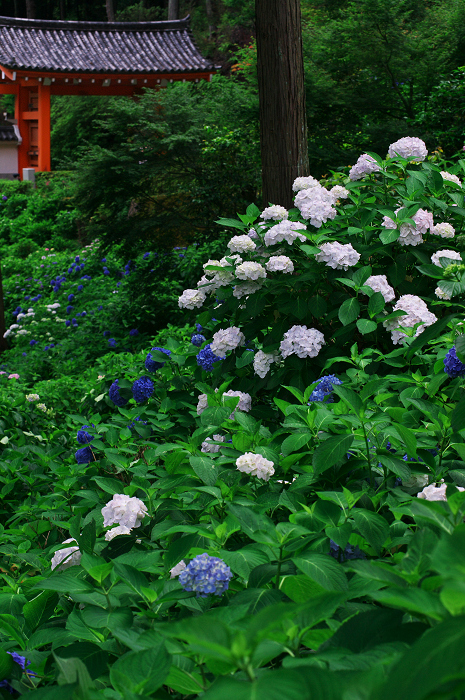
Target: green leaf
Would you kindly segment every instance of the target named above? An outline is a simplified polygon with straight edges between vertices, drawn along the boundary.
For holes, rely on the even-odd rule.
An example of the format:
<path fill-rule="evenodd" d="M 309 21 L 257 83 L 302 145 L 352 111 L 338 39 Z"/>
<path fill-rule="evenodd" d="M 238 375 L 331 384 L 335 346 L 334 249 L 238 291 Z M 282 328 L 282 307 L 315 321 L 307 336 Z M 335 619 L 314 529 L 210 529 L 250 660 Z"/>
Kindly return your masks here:
<path fill-rule="evenodd" d="M 281 669 L 270 671 L 263 669 L 258 679 L 253 682 L 225 676 L 218 678 L 208 690 L 202 696 L 202 700 L 302 700 L 310 697 L 307 691 L 307 685 L 303 676 L 296 671 L 286 670 Z"/>
<path fill-rule="evenodd" d="M 54 653 L 55 661 L 60 672 L 57 679 L 58 685 L 64 685 L 77 683 L 80 691 L 85 696 L 93 686 L 93 682 L 85 665 L 79 658 L 62 658 Z"/>
<path fill-rule="evenodd" d="M 23 614 L 26 621 L 31 630 L 35 630 L 40 624 L 48 620 L 54 612 L 55 607 L 59 599 L 57 595 L 51 591 L 44 591 L 23 606 Z"/>
<path fill-rule="evenodd" d="M 78 539 L 78 542 L 80 550 L 89 554 L 93 554 L 96 538 L 96 524 L 94 519 L 93 519 L 83 527 L 82 533 Z"/>
<path fill-rule="evenodd" d="M 201 425 L 206 426 L 219 427 L 224 421 L 228 419 L 230 414 L 231 414 L 232 410 L 225 407 L 216 406 L 207 408 L 203 411 L 200 417 Z"/>
<path fill-rule="evenodd" d="M 351 510 L 351 514 L 354 520 L 356 526 L 360 533 L 378 553 L 382 551 L 382 546 L 385 542 L 389 534 L 389 526 L 385 519 L 376 513 L 358 507 Z"/>
<path fill-rule="evenodd" d="M 95 476 L 92 480 L 104 491 L 112 495 L 116 494 L 121 493 L 124 486 L 123 482 L 112 478 Z M 71 534 L 71 530 L 70 533 L 74 538 L 76 536 Z"/>
<path fill-rule="evenodd" d="M 371 295 L 368 304 L 368 312 L 371 318 L 382 311 L 385 306 L 385 301 L 382 293 L 378 291 Z"/>
<path fill-rule="evenodd" d="M 397 423 L 391 427 L 397 434 L 403 442 L 406 448 L 407 453 L 408 457 L 416 457 L 417 440 L 415 434 L 413 430 L 401 424 Z"/>
<path fill-rule="evenodd" d="M 166 650 L 163 639 L 158 645 L 146 650 L 128 652 L 117 660 L 110 669 L 110 679 L 114 688 L 124 694 L 127 690 L 140 695 L 146 690 L 151 694 L 156 690 L 161 687 L 171 667 L 171 657 Z"/>
<path fill-rule="evenodd" d="M 338 435 L 340 436 L 331 437 L 322 442 L 319 447 L 315 450 L 313 457 L 313 465 L 316 472 L 321 473 L 325 471 L 343 459 L 352 444 L 354 437 L 353 435 Z"/>
<path fill-rule="evenodd" d="M 129 608 L 118 608 L 112 611 L 108 611 L 97 607 L 88 605 L 81 612 L 82 619 L 85 624 L 91 628 L 101 629 L 106 628 L 112 631 L 122 628 L 123 629 L 130 628 L 133 624 L 133 614 Z"/>
<path fill-rule="evenodd" d="M 84 663 L 86 668 L 90 675 L 91 679 L 95 679 L 102 675 L 102 670 L 106 667 L 108 660 L 108 653 L 102 650 L 98 645 L 86 641 L 84 642 L 75 642 L 67 646 L 61 646 L 57 652 L 61 659 L 79 659 Z"/>
<path fill-rule="evenodd" d="M 248 350 L 244 350 L 240 356 L 236 356 L 236 368 L 240 369 L 248 365 L 253 363 L 254 357 L 254 352 Z"/>
<path fill-rule="evenodd" d="M 367 334 L 376 330 L 378 324 L 374 321 L 362 318 L 357 320 L 356 324 L 359 331 L 363 335 Z"/>
<path fill-rule="evenodd" d="M 15 664 L 13 657 L 4 650 L 5 649 L 0 648 L 0 681 L 5 680 L 3 679 L 11 678 L 11 672 Z"/>
<path fill-rule="evenodd" d="M 234 219 L 224 218 L 219 218 L 221 219 L 215 221 L 215 223 L 219 224 L 221 226 L 238 228 L 239 229 L 244 230 L 248 227 L 245 224 L 239 221 Z"/>
<path fill-rule="evenodd" d="M 465 363 L 465 334 L 461 334 L 456 338 L 455 343 L 456 354 L 459 360 L 463 363 Z"/>
<path fill-rule="evenodd" d="M 322 594 L 325 589 L 320 585 L 306 575 L 290 575 L 283 577 L 280 583 L 280 588 L 290 599 L 296 603 L 303 603 L 315 598 Z"/>
<path fill-rule="evenodd" d="M 339 319 L 344 326 L 348 325 L 352 322 L 359 316 L 360 310 L 360 305 L 358 301 L 355 297 L 353 297 L 343 302 L 339 310 L 338 315 Z"/>
<path fill-rule="evenodd" d="M 357 269 L 352 276 L 352 279 L 356 286 L 360 288 L 372 274 L 372 270 L 371 266 L 366 266 Z"/>
<path fill-rule="evenodd" d="M 313 435 L 310 431 L 299 433 L 295 433 L 286 438 L 283 442 L 281 448 L 282 454 L 286 456 L 300 449 L 305 445 L 312 439 Z"/>
<path fill-rule="evenodd" d="M 410 345 L 406 353 L 406 357 L 409 361 L 417 354 L 418 350 L 431 340 L 436 339 L 451 320 L 451 319 L 456 317 L 452 314 L 449 314 L 428 327 L 417 337 L 413 341 Z M 400 318 L 400 325 L 402 325 L 402 321 Z"/>
<path fill-rule="evenodd" d="M 333 591 L 344 591 L 348 589 L 348 585 L 346 576 L 343 567 L 330 556 L 309 552 L 292 559 L 294 563 L 300 570 L 326 590 Z"/>
<path fill-rule="evenodd" d="M 461 616 L 441 622 L 428 631 L 409 649 L 404 653 L 400 660 L 392 669 L 386 682 L 377 696 L 381 700 L 424 700 L 432 696 L 445 683 L 451 679 L 464 679 L 463 662 L 465 651 L 465 617 Z M 455 693 L 449 694 L 438 693 L 436 697 L 451 698 Z"/>
<path fill-rule="evenodd" d="M 350 389 L 341 385 L 334 385 L 333 388 L 334 393 L 336 393 L 353 412 L 360 417 L 363 415 L 363 405 L 362 401 L 360 397 L 357 393 Z"/>
<path fill-rule="evenodd" d="M 437 620 L 442 620 L 448 616 L 447 611 L 441 603 L 437 594 L 418 588 L 391 588 L 371 593 L 372 598 L 377 601 L 388 607 L 397 608 L 413 615 L 427 616 Z"/>
<path fill-rule="evenodd" d="M 195 473 L 206 486 L 214 486 L 218 477 L 218 468 L 212 458 L 205 455 L 200 456 L 190 456 L 189 461 Z"/>
<path fill-rule="evenodd" d="M 379 237 L 382 243 L 385 245 L 392 243 L 398 239 L 400 235 L 399 230 L 395 229 L 387 229 L 380 233 Z"/>

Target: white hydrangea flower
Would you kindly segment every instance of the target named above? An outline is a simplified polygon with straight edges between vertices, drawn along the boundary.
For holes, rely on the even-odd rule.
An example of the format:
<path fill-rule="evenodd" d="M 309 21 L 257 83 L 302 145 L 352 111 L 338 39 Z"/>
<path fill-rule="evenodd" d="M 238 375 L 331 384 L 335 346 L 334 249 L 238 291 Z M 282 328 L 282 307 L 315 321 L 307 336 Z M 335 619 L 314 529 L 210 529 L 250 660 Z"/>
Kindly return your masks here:
<path fill-rule="evenodd" d="M 416 137 L 403 137 L 389 146 L 388 152 L 388 156 L 392 158 L 399 156 L 405 159 L 418 162 L 424 161 L 428 153 L 425 142 Z"/>
<path fill-rule="evenodd" d="M 222 286 L 228 286 L 234 277 L 233 270 L 233 265 L 224 258 L 221 260 L 210 260 L 203 265 L 204 271 L 204 277 L 210 277 L 212 286 L 210 291 L 216 290 Z M 207 266 L 212 266 L 226 268 L 223 270 L 206 270 Z M 241 261 L 241 257 L 232 254 L 231 258 L 235 259 L 236 263 Z"/>
<path fill-rule="evenodd" d="M 266 246 L 275 245 L 284 241 L 291 245 L 297 239 L 302 242 L 304 242 L 308 239 L 303 235 L 298 233 L 299 230 L 306 230 L 306 225 L 299 222 L 293 222 L 286 220 L 272 227 L 265 232 L 264 242 Z"/>
<path fill-rule="evenodd" d="M 443 267 L 440 262 L 440 258 L 447 258 L 452 260 L 456 260 L 462 263 L 462 259 L 460 253 L 456 252 L 456 251 L 444 249 L 436 252 L 431 256 L 431 260 L 433 264 L 439 267 Z"/>
<path fill-rule="evenodd" d="M 330 193 L 333 198 L 334 202 L 335 202 L 339 199 L 345 199 L 349 197 L 350 193 L 347 189 L 340 185 L 336 185 L 331 188 Z"/>
<path fill-rule="evenodd" d="M 449 300 L 452 298 L 451 297 L 448 293 L 444 291 L 438 286 L 435 290 L 435 295 L 440 299 L 445 300 Z"/>
<path fill-rule="evenodd" d="M 252 239 L 259 239 L 259 237 L 257 233 L 254 228 L 249 229 L 249 230 L 247 235 Z"/>
<path fill-rule="evenodd" d="M 221 447 L 220 445 L 213 444 L 211 438 L 207 438 L 201 445 L 201 452 L 206 453 L 218 453 Z M 217 435 L 213 435 L 213 441 L 220 442 L 224 442 L 225 438 L 223 435 L 219 434 Z"/>
<path fill-rule="evenodd" d="M 353 248 L 351 244 L 340 244 L 338 241 L 325 243 L 319 246 L 321 252 L 315 255 L 315 260 L 319 262 L 325 262 L 326 265 L 334 269 L 341 269 L 346 270 L 357 263 L 360 258 L 360 254 Z"/>
<path fill-rule="evenodd" d="M 230 328 L 217 331 L 213 336 L 211 344 L 211 351 L 216 355 L 220 357 L 225 357 L 226 353 L 235 349 L 243 345 L 245 341 L 245 337 L 238 327 L 230 327 Z"/>
<path fill-rule="evenodd" d="M 186 564 L 182 559 L 180 562 L 171 569 L 170 570 L 170 578 L 172 579 L 176 577 L 186 568 Z"/>
<path fill-rule="evenodd" d="M 264 267 L 259 263 L 247 261 L 237 266 L 235 273 L 237 278 L 242 280 L 249 281 L 249 280 L 254 281 L 261 279 L 266 278 L 266 271 Z"/>
<path fill-rule="evenodd" d="M 400 330 L 396 330 L 401 326 L 407 328 L 411 328 L 418 324 L 420 324 L 416 330 L 415 337 L 421 334 L 426 327 L 431 325 L 437 321 L 437 317 L 429 311 L 424 301 L 417 296 L 408 294 L 400 297 L 392 311 L 402 310 L 407 312 L 406 315 L 391 319 L 383 322 L 384 327 L 391 332 L 391 336 L 393 344 L 399 344 L 405 342 L 407 335 Z"/>
<path fill-rule="evenodd" d="M 302 359 L 308 357 L 316 357 L 325 343 L 324 336 L 321 332 L 313 328 L 307 329 L 307 326 L 295 325 L 285 333 L 283 339 L 280 344 L 280 350 L 284 359 L 293 353 Z"/>
<path fill-rule="evenodd" d="M 261 214 L 260 217 L 265 220 L 270 220 L 281 221 L 288 218 L 288 211 L 283 207 L 279 205 L 272 205 L 272 206 L 265 208 Z"/>
<path fill-rule="evenodd" d="M 241 235 L 239 236 L 235 236 L 229 241 L 227 245 L 231 252 L 235 252 L 239 253 L 255 251 L 256 245 L 252 239 L 249 235 Z"/>
<path fill-rule="evenodd" d="M 381 169 L 377 162 L 372 157 L 367 154 L 362 154 L 358 159 L 355 165 L 351 169 L 349 173 L 349 177 L 351 181 L 355 181 L 361 179 L 366 175 L 376 172 L 380 172 Z"/>
<path fill-rule="evenodd" d="M 432 501 L 447 501 L 446 491 L 447 486 L 442 479 L 441 484 L 438 488 L 433 484 L 425 487 L 421 492 L 417 494 L 417 497 L 425 500 Z M 458 491 L 464 491 L 465 489 L 457 486 Z"/>
<path fill-rule="evenodd" d="M 409 245 L 416 246 L 423 242 L 422 234 L 426 234 L 428 230 L 432 230 L 434 225 L 432 214 L 426 210 L 420 209 L 411 217 L 415 224 L 403 223 L 400 225 L 398 243 L 403 246 Z M 397 224 L 389 217 L 384 215 L 382 226 L 389 229 L 397 229 Z M 401 208 L 399 208 L 395 212 L 396 216 Z"/>
<path fill-rule="evenodd" d="M 192 310 L 196 308 L 200 308 L 205 301 L 206 295 L 203 289 L 186 289 L 178 299 L 178 305 L 180 308 L 184 308 Z"/>
<path fill-rule="evenodd" d="M 32 402 L 40 400 L 40 396 L 37 394 L 28 394 L 27 396 L 26 394 L 26 399 L 28 402 Z"/>
<path fill-rule="evenodd" d="M 446 171 L 441 171 L 440 173 L 443 179 L 446 180 L 453 182 L 460 186 L 462 186 L 462 181 L 455 175 Z"/>
<path fill-rule="evenodd" d="M 53 556 L 51 563 L 51 568 L 53 571 L 56 567 L 60 572 L 72 566 L 80 564 L 81 558 L 81 553 L 78 546 L 74 546 L 72 547 L 66 548 L 56 551 Z M 63 544 L 68 544 L 76 541 L 72 538 L 64 540 Z"/>
<path fill-rule="evenodd" d="M 451 224 L 445 222 L 434 225 L 430 232 L 433 234 L 439 236 L 443 238 L 453 238 L 455 235 L 455 230 Z"/>
<path fill-rule="evenodd" d="M 307 189 L 314 187 L 320 186 L 319 181 L 311 176 L 305 177 L 299 177 L 295 179 L 291 189 L 295 192 L 299 192 L 300 190 Z"/>
<path fill-rule="evenodd" d="M 323 187 L 319 186 L 308 189 L 305 189 L 298 192 L 295 198 L 295 205 L 300 211 L 303 218 L 309 220 L 310 224 L 318 228 L 329 219 L 333 220 L 338 213 L 334 207 L 335 198 L 330 192 Z"/>
<path fill-rule="evenodd" d="M 294 265 L 292 261 L 289 257 L 282 255 L 284 256 L 271 256 L 266 264 L 266 268 L 268 272 L 280 271 L 286 273 L 292 273 L 294 270 Z"/>
<path fill-rule="evenodd" d="M 105 533 L 105 540 L 110 541 L 117 536 L 122 535 L 127 535 L 131 533 L 131 529 L 123 525 L 118 525 Z"/>
<path fill-rule="evenodd" d="M 369 277 L 364 283 L 364 285 L 368 286 L 376 292 L 381 292 L 386 302 L 392 301 L 395 297 L 395 293 L 393 288 L 389 284 L 385 275 L 375 275 Z"/>
<path fill-rule="evenodd" d="M 233 296 L 239 299 L 243 297 L 246 297 L 262 288 L 263 284 L 259 281 L 256 282 L 248 281 L 241 284 L 235 285 L 233 292 Z"/>
<path fill-rule="evenodd" d="M 223 393 L 223 398 L 234 397 L 239 397 L 239 401 L 237 405 L 235 410 L 239 410 L 244 412 L 248 412 L 251 410 L 252 400 L 250 394 L 243 392 L 230 390 Z M 235 411 L 229 416 L 230 419 L 234 419 Z"/>
<path fill-rule="evenodd" d="M 236 460 L 236 464 L 237 470 L 257 477 L 267 482 L 275 472 L 274 468 L 274 464 L 272 461 L 268 460 L 261 455 L 250 452 L 247 452 Z"/>
<path fill-rule="evenodd" d="M 197 413 L 197 415 L 201 415 L 202 412 L 208 408 L 208 395 L 203 393 L 198 396 Z M 217 393 L 218 389 L 215 389 L 215 393 Z"/>
<path fill-rule="evenodd" d="M 116 524 L 123 526 L 130 529 L 135 527 L 139 527 L 143 519 L 148 512 L 144 503 L 139 499 L 135 497 L 130 497 L 124 494 L 114 494 L 112 499 L 102 508 L 102 513 L 104 520 L 103 525 L 106 527 Z"/>
<path fill-rule="evenodd" d="M 260 350 L 255 354 L 253 364 L 255 373 L 260 377 L 264 378 L 269 371 L 272 364 L 276 362 L 280 359 L 280 355 L 278 352 L 272 353 L 266 353 Z"/>

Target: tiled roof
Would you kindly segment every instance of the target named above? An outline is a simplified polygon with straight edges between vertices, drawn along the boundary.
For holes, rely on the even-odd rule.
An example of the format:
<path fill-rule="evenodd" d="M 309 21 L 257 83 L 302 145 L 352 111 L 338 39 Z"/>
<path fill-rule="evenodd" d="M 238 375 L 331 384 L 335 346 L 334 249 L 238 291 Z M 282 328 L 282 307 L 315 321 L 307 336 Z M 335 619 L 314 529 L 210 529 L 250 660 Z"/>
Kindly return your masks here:
<path fill-rule="evenodd" d="M 34 20 L 4 17 L 0 17 L 0 66 L 16 70 L 92 73 L 190 73 L 215 71 L 215 66 L 201 55 L 194 43 L 189 25 L 189 17 L 182 20 L 159 22 L 89 22 Z"/>
<path fill-rule="evenodd" d="M 11 141 L 19 141 L 13 124 L 2 120 L 0 120 L 0 142 Z"/>

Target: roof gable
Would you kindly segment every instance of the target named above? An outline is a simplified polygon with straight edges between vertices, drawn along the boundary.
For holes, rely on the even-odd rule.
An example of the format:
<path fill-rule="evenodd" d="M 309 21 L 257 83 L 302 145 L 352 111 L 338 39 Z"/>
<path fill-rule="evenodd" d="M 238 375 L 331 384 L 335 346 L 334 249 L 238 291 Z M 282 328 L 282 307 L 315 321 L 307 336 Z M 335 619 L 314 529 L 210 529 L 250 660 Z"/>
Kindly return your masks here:
<path fill-rule="evenodd" d="M 114 23 L 36 20 L 0 17 L 0 65 L 13 70 L 89 73 L 192 73 L 214 71 L 215 66 L 201 55 L 196 46 L 189 27 L 189 16 L 182 20 L 162 22 L 118 22 Z"/>

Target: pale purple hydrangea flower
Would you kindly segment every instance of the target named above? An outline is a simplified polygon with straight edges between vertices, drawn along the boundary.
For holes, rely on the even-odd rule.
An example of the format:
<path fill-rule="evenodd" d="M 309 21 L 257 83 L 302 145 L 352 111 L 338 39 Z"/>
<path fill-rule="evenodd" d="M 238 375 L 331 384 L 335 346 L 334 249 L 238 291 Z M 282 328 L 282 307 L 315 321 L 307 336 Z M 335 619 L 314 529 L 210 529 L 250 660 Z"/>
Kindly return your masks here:
<path fill-rule="evenodd" d="M 415 331 L 415 337 L 421 334 L 427 326 L 431 325 L 437 321 L 437 317 L 429 311 L 424 301 L 417 296 L 408 294 L 400 297 L 392 311 L 402 310 L 407 312 L 406 315 L 391 319 L 383 322 L 384 327 L 390 332 L 393 344 L 399 344 L 404 343 L 408 336 L 402 330 L 397 330 L 401 326 L 407 328 L 413 328 L 416 324 L 420 324 Z"/>
<path fill-rule="evenodd" d="M 260 264 L 255 262 L 250 262 L 248 261 L 243 263 L 236 267 L 235 274 L 237 278 L 242 280 L 249 281 L 255 281 L 266 278 L 266 271 L 264 267 Z"/>
<path fill-rule="evenodd" d="M 440 173 L 444 180 L 450 181 L 455 183 L 460 186 L 462 186 L 462 181 L 455 175 L 446 171 L 441 171 Z"/>
<path fill-rule="evenodd" d="M 113 540 L 116 536 L 125 535 L 129 535 L 131 532 L 131 528 L 127 527 L 123 525 L 118 525 L 105 533 L 105 541 L 109 541 Z"/>
<path fill-rule="evenodd" d="M 231 351 L 241 346 L 245 343 L 245 337 L 239 328 L 233 326 L 229 328 L 220 330 L 213 335 L 213 339 L 210 346 L 213 353 L 218 356 L 224 357 L 228 351 Z"/>
<path fill-rule="evenodd" d="M 225 398 L 232 397 L 239 397 L 239 401 L 233 413 L 228 417 L 232 420 L 234 420 L 235 414 L 235 410 L 237 410 L 245 412 L 249 412 L 251 409 L 252 399 L 250 395 L 245 392 L 229 390 L 229 391 L 223 393 L 223 404 Z"/>
<path fill-rule="evenodd" d="M 239 284 L 235 285 L 233 291 L 233 296 L 239 299 L 250 295 L 258 291 L 262 288 L 263 284 L 264 283 L 260 280 L 256 281 L 249 281 Z"/>
<path fill-rule="evenodd" d="M 212 440 L 216 442 L 224 442 L 225 438 L 222 434 L 213 435 L 213 438 L 207 438 L 201 445 L 201 452 L 206 453 L 217 453 L 220 451 L 221 445 L 213 444 Z"/>
<path fill-rule="evenodd" d="M 268 460 L 261 455 L 250 452 L 247 452 L 236 460 L 236 466 L 238 471 L 249 474 L 265 481 L 269 481 L 270 477 L 275 473 L 273 461 Z"/>
<path fill-rule="evenodd" d="M 433 229 L 434 224 L 432 214 L 426 210 L 420 209 L 411 217 L 415 224 L 405 223 L 401 223 L 399 230 L 400 234 L 397 242 L 403 246 L 409 245 L 416 246 L 423 242 L 422 235 Z M 397 224 L 389 216 L 384 216 L 382 226 L 389 229 L 397 229 Z M 401 208 L 400 208 L 395 211 L 396 216 Z"/>
<path fill-rule="evenodd" d="M 447 501 L 446 490 L 448 485 L 442 482 L 438 487 L 434 484 L 427 486 L 419 493 L 417 495 L 418 498 L 430 501 Z M 457 486 L 458 491 L 465 491 L 465 488 Z"/>
<path fill-rule="evenodd" d="M 307 239 L 304 235 L 300 234 L 298 230 L 306 230 L 306 225 L 300 222 L 293 222 L 286 220 L 272 227 L 266 231 L 264 239 L 265 246 L 275 245 L 284 241 L 291 245 L 296 239 L 304 243 Z"/>
<path fill-rule="evenodd" d="M 451 297 L 448 293 L 444 291 L 438 286 L 435 290 L 435 295 L 440 299 L 445 300 L 449 300 L 452 298 Z"/>
<path fill-rule="evenodd" d="M 335 197 L 329 191 L 319 185 L 318 187 L 300 190 L 295 197 L 295 205 L 300 211 L 303 218 L 309 220 L 310 224 L 318 228 L 329 219 L 333 220 L 338 212 L 334 209 Z"/>
<path fill-rule="evenodd" d="M 107 527 L 115 524 L 123 526 L 130 529 L 140 526 L 143 519 L 148 513 L 147 508 L 141 500 L 135 497 L 130 497 L 124 494 L 114 494 L 112 499 L 102 508 L 102 515 L 104 519 L 103 526 Z"/>
<path fill-rule="evenodd" d="M 362 154 L 358 159 L 355 165 L 351 169 L 349 173 L 349 177 L 351 181 L 355 181 L 361 179 L 366 175 L 376 172 L 380 172 L 381 169 L 379 165 L 376 160 L 367 154 Z"/>
<path fill-rule="evenodd" d="M 281 221 L 288 218 L 288 211 L 283 207 L 279 205 L 272 205 L 272 206 L 265 208 L 261 214 L 260 217 L 265 220 L 270 220 Z"/>
<path fill-rule="evenodd" d="M 414 160 L 414 161 L 419 162 L 424 161 L 428 153 L 425 142 L 416 137 L 403 137 L 389 146 L 388 152 L 388 156 L 392 158 L 399 156 L 410 161 Z"/>
<path fill-rule="evenodd" d="M 303 359 L 307 357 L 316 357 L 325 343 L 324 336 L 321 332 L 313 328 L 307 329 L 307 325 L 294 325 L 290 330 L 285 333 L 283 339 L 280 344 L 280 350 L 284 359 L 293 353 Z"/>
<path fill-rule="evenodd" d="M 364 285 L 370 287 L 373 291 L 377 292 L 381 292 L 386 302 L 389 302 L 395 299 L 395 293 L 393 288 L 389 284 L 386 275 L 375 275 L 369 277 L 364 283 Z"/>
<path fill-rule="evenodd" d="M 239 236 L 234 236 L 228 243 L 228 247 L 231 252 L 243 253 L 244 252 L 251 252 L 256 249 L 256 245 L 252 239 L 249 235 L 243 235 Z"/>
<path fill-rule="evenodd" d="M 292 261 L 289 257 L 285 256 L 271 256 L 266 264 L 266 270 L 269 272 L 273 272 L 277 271 L 285 273 L 292 273 L 294 270 L 294 265 Z"/>
<path fill-rule="evenodd" d="M 170 578 L 172 579 L 176 577 L 186 568 L 186 563 L 182 560 L 176 565 L 170 569 Z"/>
<path fill-rule="evenodd" d="M 443 267 L 440 262 L 440 258 L 446 258 L 452 260 L 459 261 L 457 262 L 462 262 L 462 258 L 459 252 L 451 250 L 446 249 L 435 252 L 431 257 L 431 260 L 433 264 L 439 267 Z"/>
<path fill-rule="evenodd" d="M 451 224 L 445 222 L 443 223 L 439 223 L 433 226 L 431 233 L 435 235 L 439 236 L 443 238 L 453 238 L 455 235 L 455 230 Z"/>
<path fill-rule="evenodd" d="M 272 353 L 266 353 L 260 350 L 255 354 L 253 364 L 255 373 L 260 377 L 264 378 L 269 371 L 272 364 L 277 362 L 280 358 L 280 354 L 278 352 Z"/>
<path fill-rule="evenodd" d="M 292 188 L 293 192 L 298 192 L 302 190 L 320 186 L 319 181 L 311 176 L 305 177 L 297 177 L 294 181 Z"/>
<path fill-rule="evenodd" d="M 184 308 L 192 310 L 196 308 L 200 308 L 203 304 L 205 302 L 206 296 L 205 292 L 201 289 L 185 289 L 178 300 L 178 305 L 180 308 Z"/>
<path fill-rule="evenodd" d="M 53 571 L 56 567 L 60 572 L 72 566 L 79 565 L 81 560 L 81 553 L 78 546 L 73 546 L 59 550 L 54 553 L 51 563 L 51 568 Z M 77 544 L 73 537 L 64 541 L 63 544 L 68 544 L 73 542 Z"/>
<path fill-rule="evenodd" d="M 355 265 L 360 260 L 360 254 L 353 248 L 351 244 L 340 244 L 338 241 L 325 243 L 319 246 L 321 252 L 315 255 L 315 260 L 318 262 L 325 262 L 326 265 L 334 269 L 341 269 L 346 270 L 350 267 Z"/>

